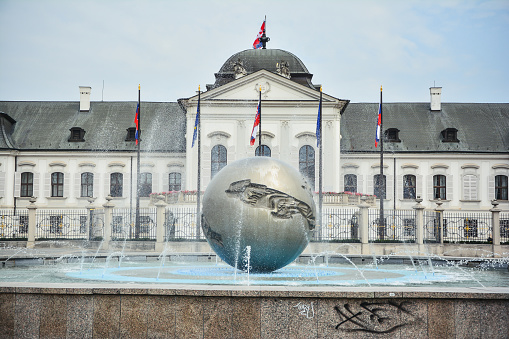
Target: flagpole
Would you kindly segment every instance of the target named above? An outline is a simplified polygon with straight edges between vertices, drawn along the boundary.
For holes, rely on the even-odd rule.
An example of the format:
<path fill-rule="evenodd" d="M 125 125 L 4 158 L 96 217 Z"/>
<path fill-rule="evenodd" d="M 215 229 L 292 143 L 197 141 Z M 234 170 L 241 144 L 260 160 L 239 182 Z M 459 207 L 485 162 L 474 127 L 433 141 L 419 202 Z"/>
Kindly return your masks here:
<path fill-rule="evenodd" d="M 385 183 L 383 171 L 383 154 L 384 156 L 383 145 L 384 136 L 383 129 L 383 116 L 382 85 L 380 88 L 380 148 L 380 176 L 379 180 L 380 194 L 380 214 L 379 231 L 379 235 L 380 239 L 384 240 L 385 231 L 384 208 L 385 187 Z"/>
<path fill-rule="evenodd" d="M 323 200 L 322 189 L 323 181 L 322 172 L 323 168 L 322 155 L 323 148 L 322 147 L 323 143 L 322 132 L 322 95 L 322 88 L 320 85 L 320 91 L 319 114 L 319 139 L 320 137 L 319 144 L 319 212 L 318 216 L 319 230 L 319 240 L 321 240 L 322 228 L 322 210 Z"/>
<path fill-rule="evenodd" d="M 196 238 L 198 241 L 200 237 L 201 221 L 201 125 L 201 118 L 200 107 L 201 93 L 200 86 L 199 84 L 198 93 L 197 117 L 198 121 L 197 128 L 198 152 L 198 160 L 197 183 L 197 205 L 196 226 Z"/>
<path fill-rule="evenodd" d="M 261 87 L 260 85 L 259 92 L 259 155 L 262 156 L 262 145 L 261 141 L 262 131 L 262 117 L 261 110 L 262 112 L 261 97 Z"/>
<path fill-rule="evenodd" d="M 140 197 L 140 184 L 141 178 L 140 167 L 140 155 L 141 133 L 141 93 L 141 86 L 139 83 L 138 94 L 138 132 L 137 155 L 137 173 L 136 196 L 136 206 L 135 229 L 135 238 L 138 239 L 140 232 L 140 217 L 139 213 Z"/>

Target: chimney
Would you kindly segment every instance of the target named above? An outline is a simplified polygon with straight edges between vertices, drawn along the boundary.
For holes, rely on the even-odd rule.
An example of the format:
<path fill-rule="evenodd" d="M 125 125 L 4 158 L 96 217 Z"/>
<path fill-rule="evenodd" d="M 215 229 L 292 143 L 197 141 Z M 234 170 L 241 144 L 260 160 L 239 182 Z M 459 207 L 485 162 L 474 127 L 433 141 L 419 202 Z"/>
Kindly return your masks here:
<path fill-rule="evenodd" d="M 440 111 L 441 109 L 441 91 L 442 87 L 430 87 L 430 107 L 431 111 Z"/>
<path fill-rule="evenodd" d="M 90 110 L 90 101 L 91 87 L 89 86 L 79 86 L 80 96 L 80 112 L 86 112 Z"/>

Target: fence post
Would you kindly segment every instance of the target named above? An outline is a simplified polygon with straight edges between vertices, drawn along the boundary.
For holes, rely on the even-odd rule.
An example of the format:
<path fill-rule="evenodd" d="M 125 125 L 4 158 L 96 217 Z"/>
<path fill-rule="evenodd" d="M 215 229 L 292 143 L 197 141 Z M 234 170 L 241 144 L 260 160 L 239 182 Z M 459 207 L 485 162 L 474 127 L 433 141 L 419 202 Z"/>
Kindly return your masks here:
<path fill-rule="evenodd" d="M 27 243 L 26 247 L 33 247 L 35 244 L 36 226 L 36 213 L 37 207 L 35 204 L 35 202 L 37 198 L 33 197 L 32 196 L 29 200 L 31 204 L 27 206 L 28 212 L 28 226 Z"/>
<path fill-rule="evenodd" d="M 500 235 L 500 215 L 501 209 L 497 207 L 499 204 L 497 200 L 492 200 L 491 203 L 494 207 L 489 210 L 492 212 L 492 245 L 493 257 L 497 257 L 501 256 L 501 251 L 502 249 L 500 245 L 501 240 Z"/>
<path fill-rule="evenodd" d="M 423 252 L 421 248 L 424 242 L 423 243 L 424 237 L 424 211 L 425 207 L 420 203 L 424 200 L 419 196 L 414 200 L 416 201 L 416 205 L 412 206 L 415 211 L 416 215 L 415 225 L 416 229 L 416 244 L 418 245 L 418 249 L 421 254 Z"/>
<path fill-rule="evenodd" d="M 370 206 L 366 201 L 367 198 L 365 196 L 361 196 L 361 205 L 358 205 L 359 209 L 359 236 L 361 243 L 361 254 L 370 254 L 369 247 L 369 221 L 368 210 Z"/>
<path fill-rule="evenodd" d="M 155 204 L 156 208 L 156 239 L 155 250 L 158 252 L 162 252 L 164 248 L 165 226 L 165 211 L 166 203 L 162 200 L 164 200 L 164 196 L 158 196 Z"/>
<path fill-rule="evenodd" d="M 110 201 L 113 199 L 110 194 L 106 197 L 107 203 L 103 204 L 104 210 L 104 236 L 103 249 L 107 249 L 109 248 L 109 244 L 111 240 L 112 228 L 112 221 L 113 209 L 115 205 Z"/>
<path fill-rule="evenodd" d="M 443 203 L 440 198 L 436 201 L 436 203 L 437 207 L 435 208 L 436 216 L 438 220 L 438 224 L 437 222 L 439 228 L 438 233 L 440 242 L 440 246 L 437 254 L 442 255 L 444 250 L 443 246 L 444 242 L 444 225 L 443 216 L 444 208 L 441 206 Z"/>
<path fill-rule="evenodd" d="M 93 229 L 92 210 L 96 209 L 95 208 L 93 205 L 93 203 L 95 200 L 95 198 L 91 197 L 88 198 L 89 205 L 86 206 L 87 211 L 88 211 L 87 215 L 88 221 L 87 228 L 86 232 L 88 236 L 88 240 L 91 240 L 93 237 L 93 233 L 92 235 Z"/>

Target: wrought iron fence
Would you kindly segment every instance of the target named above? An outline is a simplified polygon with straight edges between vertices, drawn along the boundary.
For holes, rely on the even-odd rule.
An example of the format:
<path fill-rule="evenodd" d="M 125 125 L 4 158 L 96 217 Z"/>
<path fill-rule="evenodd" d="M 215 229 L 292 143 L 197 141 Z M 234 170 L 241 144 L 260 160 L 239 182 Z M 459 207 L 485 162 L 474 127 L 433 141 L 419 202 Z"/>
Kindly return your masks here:
<path fill-rule="evenodd" d="M 83 209 L 79 210 L 42 210 L 38 209 L 36 213 L 36 227 L 35 238 L 40 240 L 45 239 L 88 239 L 88 211 Z"/>
<path fill-rule="evenodd" d="M 451 242 L 492 242 L 491 212 L 482 212 L 470 213 L 462 212 L 458 213 L 450 212 L 443 212 L 444 226 L 444 241 Z"/>
<path fill-rule="evenodd" d="M 501 243 L 508 244 L 509 244 L 509 213 L 500 213 L 500 231 Z"/>
<path fill-rule="evenodd" d="M 313 240 L 347 242 L 359 242 L 359 209 L 357 208 L 348 209 L 334 208 L 322 209 L 322 225 L 320 235 L 319 237 L 314 236 Z"/>
<path fill-rule="evenodd" d="M 390 242 L 392 241 L 397 242 L 415 242 L 416 238 L 416 214 L 415 210 L 384 210 L 383 222 L 381 223 L 380 210 L 376 209 L 368 209 L 368 229 L 369 235 L 368 237 L 369 241 L 377 242 L 381 242 L 385 241 Z"/>
<path fill-rule="evenodd" d="M 200 229 L 197 234 L 196 221 L 196 215 L 197 211 L 195 207 L 191 207 L 187 208 L 167 208 L 165 211 L 165 239 L 169 241 L 176 240 L 204 240 L 203 231 Z"/>
<path fill-rule="evenodd" d="M 430 211 L 424 211 L 424 242 L 440 242 L 440 230 L 439 219 L 442 212 Z M 444 235 L 448 234 L 447 233 L 447 220 L 444 220 Z"/>
<path fill-rule="evenodd" d="M 14 240 L 18 239 L 23 240 L 27 239 L 28 235 L 28 210 L 16 210 L 12 209 L 10 210 L 0 210 L 0 239 L 9 239 Z"/>
<path fill-rule="evenodd" d="M 111 227 L 111 240 L 156 240 L 156 233 L 157 229 L 156 224 L 156 208 L 139 208 L 139 227 L 136 226 L 136 210 L 132 209 L 113 209 Z"/>

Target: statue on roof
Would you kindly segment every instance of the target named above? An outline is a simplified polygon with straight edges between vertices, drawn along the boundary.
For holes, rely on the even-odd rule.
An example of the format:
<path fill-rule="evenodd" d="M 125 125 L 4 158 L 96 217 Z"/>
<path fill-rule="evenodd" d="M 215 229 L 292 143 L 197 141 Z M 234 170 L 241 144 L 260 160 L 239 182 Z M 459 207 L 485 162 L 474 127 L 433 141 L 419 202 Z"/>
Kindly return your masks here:
<path fill-rule="evenodd" d="M 232 63 L 234 71 L 234 75 L 235 79 L 237 79 L 246 75 L 247 75 L 247 72 L 244 67 L 243 63 L 244 62 L 239 59 L 237 61 L 233 62 Z"/>
<path fill-rule="evenodd" d="M 289 63 L 286 61 L 281 61 L 281 63 L 277 63 L 276 66 L 276 73 L 288 79 L 292 78 L 291 77 L 289 67 Z"/>

